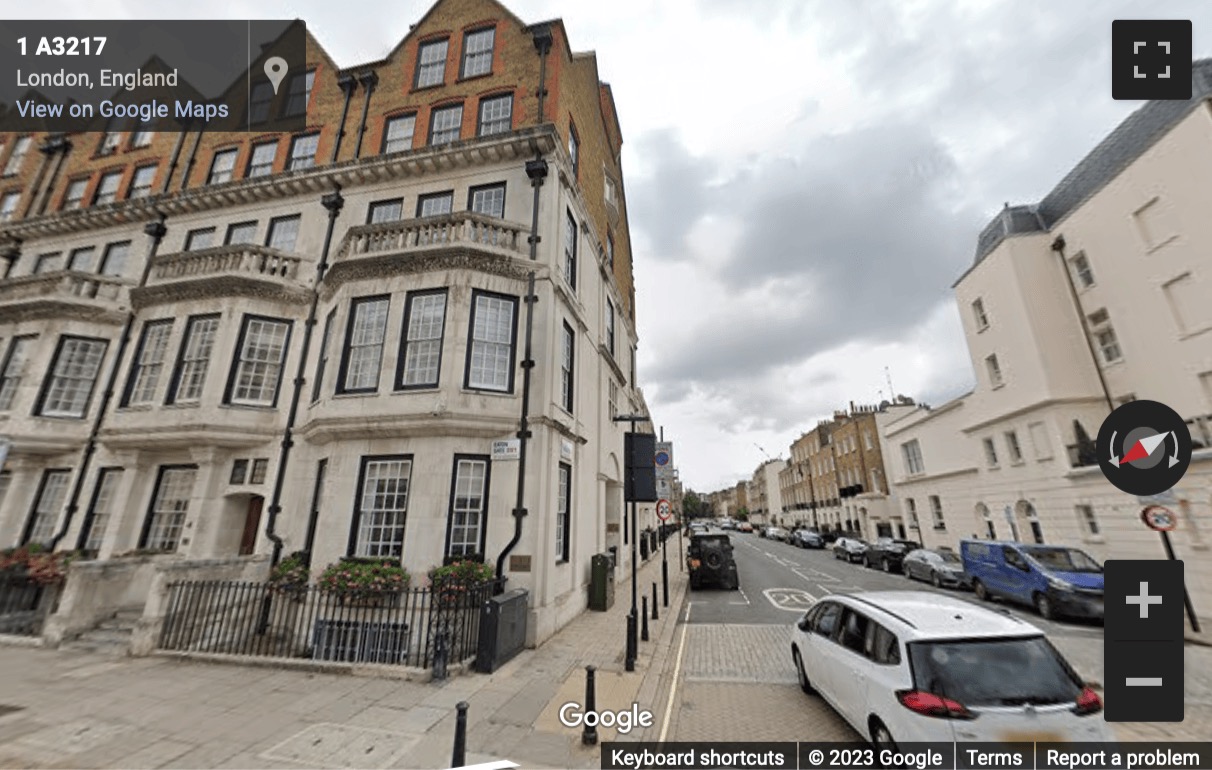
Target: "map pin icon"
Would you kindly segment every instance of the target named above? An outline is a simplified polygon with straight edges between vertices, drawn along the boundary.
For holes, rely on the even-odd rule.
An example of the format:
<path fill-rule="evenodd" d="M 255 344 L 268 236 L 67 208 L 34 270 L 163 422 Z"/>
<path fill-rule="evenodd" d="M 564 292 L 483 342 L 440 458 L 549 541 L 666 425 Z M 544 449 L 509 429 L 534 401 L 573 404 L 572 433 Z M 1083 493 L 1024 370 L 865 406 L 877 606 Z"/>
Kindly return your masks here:
<path fill-rule="evenodd" d="M 288 66 L 286 61 L 281 57 L 274 56 L 267 59 L 264 65 L 264 69 L 269 79 L 274 90 L 275 95 L 277 95 L 279 87 L 287 72 Z"/>

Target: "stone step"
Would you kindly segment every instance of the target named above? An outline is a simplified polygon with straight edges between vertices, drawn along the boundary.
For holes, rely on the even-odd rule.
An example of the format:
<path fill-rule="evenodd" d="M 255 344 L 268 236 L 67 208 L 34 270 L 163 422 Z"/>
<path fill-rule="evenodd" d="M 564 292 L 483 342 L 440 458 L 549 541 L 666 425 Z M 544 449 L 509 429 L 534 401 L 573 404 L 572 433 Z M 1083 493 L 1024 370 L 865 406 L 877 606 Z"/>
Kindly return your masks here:
<path fill-rule="evenodd" d="M 133 629 L 94 629 L 81 635 L 78 640 L 86 643 L 97 644 L 105 644 L 124 645 L 129 646 L 133 636 Z"/>
<path fill-rule="evenodd" d="M 110 630 L 131 630 L 135 627 L 137 620 L 115 617 L 103 620 L 95 627 L 99 629 Z"/>
<path fill-rule="evenodd" d="M 67 651 L 78 652 L 111 657 L 125 657 L 129 655 L 129 645 L 125 645 L 110 643 L 96 643 L 79 639 L 74 641 L 62 644 L 59 649 Z"/>

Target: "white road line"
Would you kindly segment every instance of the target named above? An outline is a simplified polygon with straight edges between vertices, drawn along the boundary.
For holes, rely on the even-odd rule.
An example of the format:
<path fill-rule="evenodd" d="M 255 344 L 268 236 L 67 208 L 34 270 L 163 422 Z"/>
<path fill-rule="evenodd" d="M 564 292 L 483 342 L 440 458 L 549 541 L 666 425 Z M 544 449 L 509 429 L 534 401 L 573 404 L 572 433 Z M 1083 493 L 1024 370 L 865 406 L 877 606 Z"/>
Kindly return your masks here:
<path fill-rule="evenodd" d="M 673 706 L 678 686 L 681 667 L 685 648 L 687 628 L 691 610 L 692 603 L 688 602 L 678 650 L 672 682 L 660 733 L 657 741 L 663 744 L 667 735 Z"/>
<path fill-rule="evenodd" d="M 817 586 L 824 592 L 828 594 L 832 594 L 833 592 L 828 588 L 818 583 Z"/>

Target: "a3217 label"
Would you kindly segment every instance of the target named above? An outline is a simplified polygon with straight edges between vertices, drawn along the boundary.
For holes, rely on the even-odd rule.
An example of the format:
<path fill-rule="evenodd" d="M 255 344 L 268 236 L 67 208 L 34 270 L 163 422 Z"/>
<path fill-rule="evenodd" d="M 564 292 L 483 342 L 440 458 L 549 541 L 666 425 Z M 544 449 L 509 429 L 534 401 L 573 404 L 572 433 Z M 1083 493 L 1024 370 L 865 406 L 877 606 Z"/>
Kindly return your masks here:
<path fill-rule="evenodd" d="M 85 37 L 39 37 L 32 55 L 69 56 L 86 55 L 101 55 L 108 38 L 103 36 Z M 22 56 L 27 55 L 27 37 L 21 37 L 17 40 Z"/>

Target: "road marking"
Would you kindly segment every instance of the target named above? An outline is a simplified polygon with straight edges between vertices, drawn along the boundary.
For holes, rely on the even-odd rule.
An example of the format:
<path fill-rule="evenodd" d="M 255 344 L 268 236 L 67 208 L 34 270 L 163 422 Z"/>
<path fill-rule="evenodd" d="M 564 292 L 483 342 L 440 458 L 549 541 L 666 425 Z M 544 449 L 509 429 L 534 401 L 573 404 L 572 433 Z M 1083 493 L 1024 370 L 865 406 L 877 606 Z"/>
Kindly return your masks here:
<path fill-rule="evenodd" d="M 658 739 L 658 743 L 664 743 L 668 731 L 672 709 L 676 694 L 685 649 L 687 629 L 689 624 L 692 602 L 688 602 L 676 659 L 673 673 L 672 682 L 661 729 Z"/>
<path fill-rule="evenodd" d="M 834 592 L 829 589 L 823 585 L 817 584 L 818 586 L 824 593 L 828 594 L 832 594 Z"/>
<path fill-rule="evenodd" d="M 799 588 L 770 588 L 762 591 L 766 598 L 776 609 L 794 612 L 802 612 L 813 605 L 817 601 L 815 596 Z"/>
<path fill-rule="evenodd" d="M 742 590 L 738 589 L 738 592 L 744 600 L 743 602 L 730 601 L 729 604 L 732 605 L 743 606 L 747 606 L 751 604 L 746 594 Z"/>

